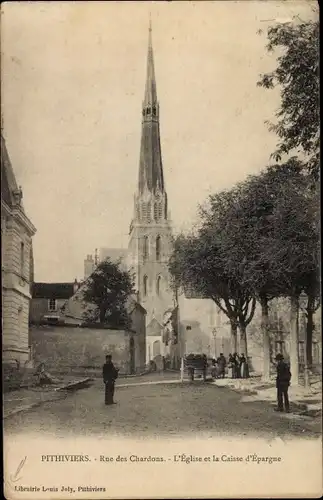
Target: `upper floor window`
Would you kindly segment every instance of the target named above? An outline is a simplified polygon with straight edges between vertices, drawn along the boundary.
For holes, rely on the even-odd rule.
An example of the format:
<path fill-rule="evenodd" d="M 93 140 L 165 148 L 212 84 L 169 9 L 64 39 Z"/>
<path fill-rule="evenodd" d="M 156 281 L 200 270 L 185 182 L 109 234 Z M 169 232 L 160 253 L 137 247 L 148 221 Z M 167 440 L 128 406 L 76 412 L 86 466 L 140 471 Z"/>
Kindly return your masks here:
<path fill-rule="evenodd" d="M 156 239 L 156 260 L 159 261 L 161 256 L 161 237 L 158 235 Z"/>
<path fill-rule="evenodd" d="M 21 242 L 20 247 L 20 272 L 21 276 L 24 276 L 25 262 L 25 247 L 24 242 Z"/>
<path fill-rule="evenodd" d="M 144 276 L 143 283 L 143 292 L 144 296 L 147 296 L 148 290 L 148 277 L 146 276 Z"/>
<path fill-rule="evenodd" d="M 152 109 L 153 113 L 153 115 L 156 115 L 156 109 L 155 105 Z"/>
<path fill-rule="evenodd" d="M 148 257 L 148 236 L 144 236 L 143 241 L 143 258 L 145 261 Z"/>
<path fill-rule="evenodd" d="M 57 311 L 57 300 L 55 299 L 49 299 L 48 304 L 48 310 L 52 312 Z"/>
<path fill-rule="evenodd" d="M 148 116 L 150 113 L 151 115 L 151 109 L 152 108 L 148 107 L 146 112 Z"/>

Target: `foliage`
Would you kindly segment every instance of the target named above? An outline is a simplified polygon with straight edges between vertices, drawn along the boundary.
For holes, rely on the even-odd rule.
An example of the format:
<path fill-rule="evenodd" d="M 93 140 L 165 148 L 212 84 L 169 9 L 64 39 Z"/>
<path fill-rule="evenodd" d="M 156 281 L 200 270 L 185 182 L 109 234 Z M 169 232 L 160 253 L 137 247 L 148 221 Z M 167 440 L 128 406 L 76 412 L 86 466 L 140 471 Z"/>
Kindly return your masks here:
<path fill-rule="evenodd" d="M 240 224 L 243 228 L 243 232 L 240 245 L 244 258 L 244 279 L 253 291 L 257 298 L 269 300 L 280 295 L 289 295 L 293 289 L 300 291 L 312 287 L 317 289 L 318 267 L 319 238 L 316 199 L 316 193 L 311 190 L 311 184 L 303 173 L 304 166 L 297 158 L 292 158 L 284 164 L 271 166 L 256 176 L 249 177 L 241 188 L 240 205 Z"/>
<path fill-rule="evenodd" d="M 295 158 L 291 158 L 285 164 L 269 166 L 257 176 L 251 176 L 230 190 L 213 195 L 208 200 L 208 205 L 201 209 L 201 225 L 197 233 L 186 236 L 180 235 L 175 242 L 174 251 L 169 263 L 170 271 L 178 285 L 185 289 L 190 288 L 198 295 L 211 298 L 230 319 L 231 325 L 236 324 L 243 335 L 254 314 L 256 298 L 266 309 L 268 301 L 277 296 L 297 297 L 302 290 L 319 294 L 319 232 L 317 198 L 317 192 L 311 189 L 312 184 L 304 173 L 304 164 Z"/>
<path fill-rule="evenodd" d="M 130 325 L 130 319 L 127 312 L 127 302 L 129 297 L 134 293 L 132 277 L 127 271 L 121 271 L 119 262 L 113 263 L 108 259 L 101 263 L 87 280 L 83 294 L 83 299 L 90 306 L 86 314 L 85 319 L 92 322 L 97 321 L 102 324 L 107 324 L 111 327 L 118 328 L 128 328 Z"/>
<path fill-rule="evenodd" d="M 270 90 L 278 85 L 281 90 L 281 105 L 276 114 L 277 121 L 275 124 L 269 123 L 270 128 L 278 135 L 280 141 L 277 145 L 277 149 L 273 155 L 276 160 L 280 161 L 283 155 L 295 151 L 303 153 L 306 159 L 306 166 L 317 179 L 319 170 L 319 21 L 314 21 L 294 23 L 282 23 L 269 27 L 267 34 L 268 40 L 267 49 L 270 53 L 277 50 L 280 54 L 277 60 L 277 66 L 274 71 L 262 75 L 258 85 Z"/>
<path fill-rule="evenodd" d="M 209 207 L 201 209 L 202 224 L 197 233 L 186 236 L 180 235 L 175 241 L 174 250 L 169 262 L 170 273 L 174 276 L 176 283 L 187 291 L 200 296 L 211 298 L 228 317 L 232 324 L 246 326 L 251 320 L 254 312 L 255 302 L 249 288 L 243 279 L 243 260 L 239 244 L 240 235 L 239 230 L 235 233 L 233 227 L 238 228 L 239 215 L 237 210 L 236 197 L 239 191 L 239 187 L 231 191 L 226 191 L 209 197 Z"/>

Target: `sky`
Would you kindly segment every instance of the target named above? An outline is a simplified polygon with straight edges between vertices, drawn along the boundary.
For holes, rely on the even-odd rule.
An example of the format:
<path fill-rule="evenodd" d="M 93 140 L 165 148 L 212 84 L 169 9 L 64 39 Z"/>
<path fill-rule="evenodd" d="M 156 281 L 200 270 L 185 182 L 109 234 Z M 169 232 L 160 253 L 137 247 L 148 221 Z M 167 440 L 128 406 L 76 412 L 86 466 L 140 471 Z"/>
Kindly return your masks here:
<path fill-rule="evenodd" d="M 189 230 L 196 218 L 198 204 L 204 202 L 209 194 L 229 188 L 250 174 L 257 173 L 268 164 L 277 139 L 264 122 L 272 119 L 279 106 L 279 90 L 268 91 L 256 86 L 259 75 L 274 69 L 277 55 L 266 53 L 266 29 L 277 21 L 290 21 L 295 14 L 305 19 L 311 16 L 313 3 L 306 1 L 243 0 L 204 2 L 13 2 L 2 4 L 1 63 L 3 132 L 18 184 L 22 186 L 24 206 L 27 214 L 37 229 L 33 242 L 36 281 L 71 281 L 83 278 L 84 258 L 99 247 L 127 247 L 129 226 L 133 212 L 133 196 L 137 186 L 141 127 L 141 108 L 145 85 L 149 14 L 151 12 L 153 44 L 160 114 L 161 142 L 165 180 L 174 231 Z"/>

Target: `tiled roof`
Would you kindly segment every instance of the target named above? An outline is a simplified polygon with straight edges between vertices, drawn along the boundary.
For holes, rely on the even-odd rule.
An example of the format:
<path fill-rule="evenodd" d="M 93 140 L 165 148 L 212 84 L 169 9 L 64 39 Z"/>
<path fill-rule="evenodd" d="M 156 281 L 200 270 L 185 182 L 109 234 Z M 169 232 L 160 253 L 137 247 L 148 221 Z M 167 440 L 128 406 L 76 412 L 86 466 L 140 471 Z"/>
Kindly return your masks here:
<path fill-rule="evenodd" d="M 34 283 L 32 286 L 32 298 L 60 299 L 69 299 L 73 295 L 74 291 L 74 283 Z"/>

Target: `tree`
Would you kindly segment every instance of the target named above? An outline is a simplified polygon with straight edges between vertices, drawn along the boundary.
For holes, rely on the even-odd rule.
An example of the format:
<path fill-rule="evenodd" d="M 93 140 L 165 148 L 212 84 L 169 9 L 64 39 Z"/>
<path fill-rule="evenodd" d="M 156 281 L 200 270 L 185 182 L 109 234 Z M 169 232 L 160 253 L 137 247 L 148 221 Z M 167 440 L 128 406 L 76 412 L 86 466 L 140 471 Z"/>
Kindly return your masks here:
<path fill-rule="evenodd" d="M 298 348 L 297 313 L 298 296 L 304 285 L 309 289 L 317 286 L 318 268 L 318 233 L 312 209 L 312 199 L 314 194 L 304 173 L 303 164 L 294 157 L 284 164 L 268 167 L 257 176 L 250 176 L 243 184 L 239 200 L 240 208 L 240 223 L 244 230 L 244 238 L 240 238 L 245 257 L 244 280 L 253 292 L 261 306 L 262 316 L 261 327 L 263 339 L 263 377 L 268 380 L 270 373 L 270 343 L 269 320 L 269 303 L 273 298 L 288 295 L 291 300 L 292 312 L 291 323 L 293 371 L 297 379 L 298 361 L 296 361 Z"/>
<path fill-rule="evenodd" d="M 131 275 L 126 271 L 121 271 L 119 262 L 113 263 L 108 259 L 100 263 L 92 274 L 87 280 L 83 294 L 83 299 L 90 306 L 86 315 L 86 320 L 108 325 L 115 328 L 129 328 L 130 322 L 127 311 L 127 300 L 134 292 L 133 284 Z"/>
<path fill-rule="evenodd" d="M 267 48 L 268 52 L 279 51 L 280 55 L 277 59 L 277 66 L 274 71 L 261 75 L 258 85 L 270 90 L 278 85 L 281 90 L 281 105 L 276 114 L 277 121 L 275 124 L 269 123 L 270 129 L 276 133 L 280 139 L 273 157 L 279 162 L 283 155 L 296 151 L 304 155 L 306 167 L 313 174 L 314 178 L 318 178 L 319 172 L 319 76 L 319 20 L 291 23 L 282 23 L 269 27 L 267 34 L 268 41 Z"/>
<path fill-rule="evenodd" d="M 247 342 L 246 329 L 254 314 L 256 302 L 243 280 L 243 258 L 238 241 L 241 236 L 239 232 L 234 233 L 234 227 L 238 226 L 239 217 L 236 200 L 240 190 L 239 185 L 237 188 L 214 195 L 209 198 L 208 207 L 201 208 L 201 224 L 196 233 L 187 236 L 181 235 L 175 240 L 174 250 L 169 263 L 170 272 L 174 277 L 174 281 L 185 289 L 191 289 L 197 294 L 203 297 L 211 298 L 230 320 L 232 350 L 237 352 L 237 328 L 239 327 L 241 335 L 241 348 L 247 357 Z"/>
<path fill-rule="evenodd" d="M 272 216 L 272 242 L 268 249 L 269 257 L 273 264 L 271 272 L 279 284 L 279 293 L 290 298 L 290 314 L 291 349 L 290 356 L 293 379 L 293 383 L 298 383 L 299 364 L 298 359 L 298 331 L 299 297 L 303 289 L 311 290 L 316 294 L 318 289 L 317 284 L 319 277 L 319 237 L 318 228 L 312 208 L 313 203 L 309 180 L 302 172 L 302 166 L 299 161 L 292 159 L 284 165 L 273 166 L 270 172 L 277 177 L 277 185 L 281 185 L 277 193 Z"/>

